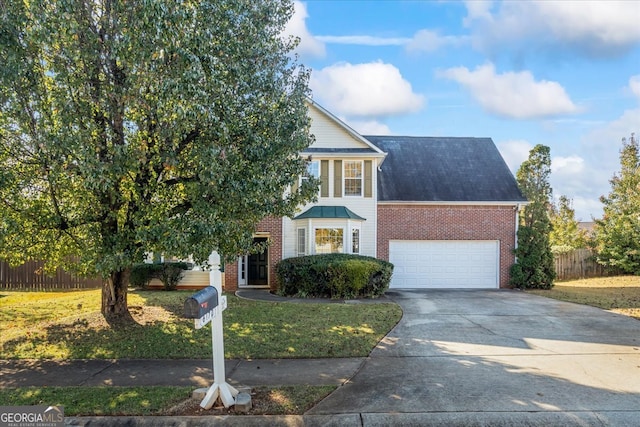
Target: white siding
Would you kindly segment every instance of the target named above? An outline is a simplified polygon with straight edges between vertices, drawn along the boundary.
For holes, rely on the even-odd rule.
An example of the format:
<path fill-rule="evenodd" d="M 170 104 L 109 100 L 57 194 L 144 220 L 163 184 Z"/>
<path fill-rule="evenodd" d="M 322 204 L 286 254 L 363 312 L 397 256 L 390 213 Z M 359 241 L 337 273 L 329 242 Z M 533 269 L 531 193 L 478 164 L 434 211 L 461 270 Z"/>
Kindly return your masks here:
<path fill-rule="evenodd" d="M 178 289 L 183 288 L 192 288 L 205 287 L 210 285 L 210 271 L 185 270 L 187 271 L 183 271 L 183 276 L 177 285 Z M 158 287 L 164 287 L 163 283 L 157 279 L 152 279 L 149 284 L 149 287 L 153 288 Z"/>
<path fill-rule="evenodd" d="M 373 197 L 333 197 L 333 161 L 329 162 L 329 197 L 318 197 L 318 202 L 314 204 L 308 204 L 302 207 L 298 210 L 297 214 L 304 212 L 314 205 L 327 206 L 345 206 L 356 214 L 367 220 L 361 222 L 361 231 L 360 240 L 361 248 L 360 255 L 376 256 L 376 235 L 377 213 L 377 183 L 375 169 L 373 175 Z M 288 218 L 283 218 L 283 257 L 286 258 L 297 256 L 297 227 L 305 227 L 309 232 L 308 220 L 295 221 Z M 344 225 L 346 220 L 313 219 L 313 226 L 334 226 L 338 220 Z M 376 168 L 376 160 L 373 158 L 373 167 Z M 307 234 L 310 240 L 312 234 Z"/>
<path fill-rule="evenodd" d="M 376 256 L 377 196 L 377 170 L 378 162 L 382 160 L 377 153 L 370 156 L 365 155 L 357 157 L 349 155 L 348 160 L 370 160 L 372 164 L 372 197 L 350 196 L 334 197 L 334 160 L 346 160 L 348 158 L 341 159 L 338 154 L 324 155 L 319 153 L 312 156 L 314 161 L 329 160 L 328 179 L 328 197 L 318 197 L 318 202 L 300 207 L 296 214 L 304 212 L 314 205 L 325 206 L 344 206 L 367 221 L 361 221 L 342 219 L 318 219 L 294 221 L 288 218 L 283 218 L 283 258 L 294 257 L 298 255 L 297 246 L 297 229 L 304 226 L 307 230 L 307 248 L 311 247 L 314 242 L 314 229 L 320 227 L 345 227 L 344 239 L 350 241 L 351 237 L 348 224 L 360 226 L 360 255 Z M 309 109 L 309 114 L 312 120 L 311 127 L 311 133 L 315 135 L 315 141 L 312 147 L 324 149 L 371 149 L 371 146 L 360 140 L 332 118 L 311 105 Z"/>
<path fill-rule="evenodd" d="M 311 126 L 310 131 L 316 138 L 312 148 L 369 148 L 369 146 L 356 138 L 341 126 L 337 124 L 332 120 L 314 107 L 310 106 L 309 111 L 309 115 L 311 119 Z"/>

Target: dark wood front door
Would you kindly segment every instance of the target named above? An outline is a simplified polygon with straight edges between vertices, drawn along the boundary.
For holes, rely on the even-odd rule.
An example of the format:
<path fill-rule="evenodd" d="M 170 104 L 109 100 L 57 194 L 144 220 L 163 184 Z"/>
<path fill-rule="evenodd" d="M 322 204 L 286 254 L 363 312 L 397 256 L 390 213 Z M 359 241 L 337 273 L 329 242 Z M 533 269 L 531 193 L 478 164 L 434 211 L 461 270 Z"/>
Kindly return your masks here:
<path fill-rule="evenodd" d="M 249 255 L 248 260 L 248 286 L 259 286 L 268 284 L 268 248 L 261 253 Z M 253 242 L 263 242 L 267 240 L 266 238 L 255 238 Z"/>

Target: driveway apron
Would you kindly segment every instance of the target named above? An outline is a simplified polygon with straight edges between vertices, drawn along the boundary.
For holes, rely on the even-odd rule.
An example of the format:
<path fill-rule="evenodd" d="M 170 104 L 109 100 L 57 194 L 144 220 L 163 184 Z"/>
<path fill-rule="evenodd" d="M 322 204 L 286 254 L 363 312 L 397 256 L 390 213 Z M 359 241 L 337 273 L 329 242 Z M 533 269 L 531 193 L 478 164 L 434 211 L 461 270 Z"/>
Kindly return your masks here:
<path fill-rule="evenodd" d="M 598 425 L 617 425 L 616 420 L 635 420 L 640 423 L 640 321 L 592 307 L 562 302 L 513 290 L 472 291 L 462 290 L 394 290 L 386 294 L 403 308 L 403 318 L 376 347 L 351 379 L 311 410 L 307 414 L 360 413 L 363 420 L 370 414 L 419 414 L 488 413 L 554 413 L 569 413 L 591 425 L 595 419 Z"/>

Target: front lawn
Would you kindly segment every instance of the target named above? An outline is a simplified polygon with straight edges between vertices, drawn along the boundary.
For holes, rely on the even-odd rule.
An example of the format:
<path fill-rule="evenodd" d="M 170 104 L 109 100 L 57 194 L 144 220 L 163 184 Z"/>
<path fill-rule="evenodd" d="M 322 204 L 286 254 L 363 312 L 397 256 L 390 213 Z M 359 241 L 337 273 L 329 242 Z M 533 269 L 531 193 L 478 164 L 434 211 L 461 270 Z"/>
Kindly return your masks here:
<path fill-rule="evenodd" d="M 636 318 L 640 321 L 640 276 L 613 276 L 606 277 L 557 282 L 551 290 L 527 290 L 527 292 L 538 295 L 565 301 L 594 306 Z"/>
<path fill-rule="evenodd" d="M 192 320 L 182 318 L 183 302 L 193 291 L 130 291 L 128 299 L 130 310 L 137 323 L 126 330 L 112 330 L 100 313 L 100 289 L 58 292 L 24 292 L 0 291 L 0 358 L 64 359 L 135 358 L 186 359 L 211 357 L 211 334 L 209 326 L 195 331 Z M 401 318 L 401 309 L 394 303 L 371 304 L 277 303 L 247 300 L 228 295 L 228 307 L 223 314 L 225 358 L 301 358 L 324 357 L 365 357 L 377 343 Z"/>

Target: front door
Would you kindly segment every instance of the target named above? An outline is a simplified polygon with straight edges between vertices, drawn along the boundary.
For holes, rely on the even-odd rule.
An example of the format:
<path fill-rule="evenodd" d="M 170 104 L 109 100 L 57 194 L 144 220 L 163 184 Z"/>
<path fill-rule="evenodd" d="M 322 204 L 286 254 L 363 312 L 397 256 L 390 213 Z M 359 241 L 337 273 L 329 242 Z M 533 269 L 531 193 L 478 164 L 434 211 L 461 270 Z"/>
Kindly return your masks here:
<path fill-rule="evenodd" d="M 268 285 L 268 247 L 262 253 L 254 254 L 248 256 L 248 286 L 264 286 Z M 254 242 L 258 243 L 262 242 L 266 242 L 267 238 L 255 238 Z"/>

